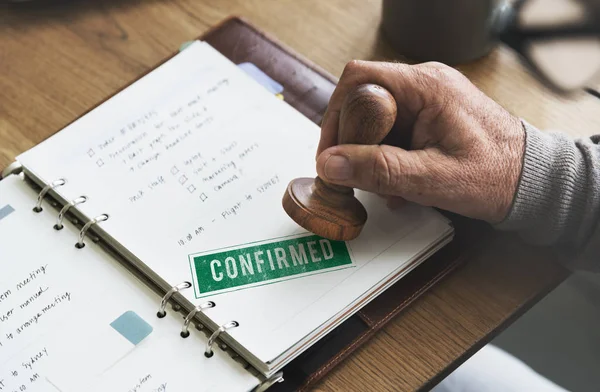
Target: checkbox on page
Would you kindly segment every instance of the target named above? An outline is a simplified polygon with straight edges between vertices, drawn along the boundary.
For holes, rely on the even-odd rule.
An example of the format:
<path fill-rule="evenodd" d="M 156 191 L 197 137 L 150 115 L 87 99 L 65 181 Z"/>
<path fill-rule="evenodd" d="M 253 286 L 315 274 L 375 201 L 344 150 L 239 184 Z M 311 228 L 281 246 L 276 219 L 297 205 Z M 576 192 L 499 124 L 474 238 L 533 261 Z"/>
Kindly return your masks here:
<path fill-rule="evenodd" d="M 98 167 L 102 167 L 104 164 L 103 160 L 102 159 L 98 159 L 96 162 L 96 163 Z"/>
<path fill-rule="evenodd" d="M 196 189 L 194 185 L 191 185 L 187 187 L 187 188 L 190 193 L 194 193 Z"/>

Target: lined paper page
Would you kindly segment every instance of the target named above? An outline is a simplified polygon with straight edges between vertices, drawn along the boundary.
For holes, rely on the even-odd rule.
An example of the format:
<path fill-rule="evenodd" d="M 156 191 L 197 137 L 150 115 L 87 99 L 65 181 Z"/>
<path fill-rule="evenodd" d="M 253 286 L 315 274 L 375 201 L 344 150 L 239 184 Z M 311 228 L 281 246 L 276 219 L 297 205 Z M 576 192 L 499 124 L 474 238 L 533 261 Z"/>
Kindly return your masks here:
<path fill-rule="evenodd" d="M 326 253 L 316 257 L 324 263 L 301 267 L 306 273 L 286 276 L 287 268 L 297 266 L 292 259 L 277 261 L 264 252 L 260 271 L 249 264 L 207 264 L 204 278 L 190 264 L 190 254 L 301 235 L 307 233 L 289 218 L 281 206 L 281 198 L 289 181 L 297 177 L 316 176 L 314 156 L 319 138 L 319 127 L 284 102 L 278 99 L 206 43 L 196 42 L 165 64 L 43 143 L 18 158 L 22 164 L 48 183 L 63 176 L 69 182 L 56 190 L 69 200 L 83 194 L 90 198 L 80 209 L 90 218 L 104 212 L 111 216 L 99 226 L 171 285 L 186 281 L 194 282 L 195 289 L 182 292 L 195 305 L 211 299 L 218 305 L 204 313 L 219 326 L 235 319 L 241 326 L 227 332 L 265 363 L 272 360 L 317 329 L 395 271 L 410 263 L 424 248 L 446 234 L 449 228 L 445 220 L 433 210 L 413 206 L 391 213 L 376 196 L 357 192 L 369 212 L 369 220 L 360 238 L 347 244 L 350 261 L 329 269 Z M 228 276 L 232 285 L 219 292 L 203 294 L 196 291 L 205 287 L 212 276 L 214 286 Z M 328 253 L 328 243 L 314 251 Z M 276 281 L 263 278 L 270 274 L 281 276 Z M 254 283 L 239 285 L 240 280 Z"/>
<path fill-rule="evenodd" d="M 165 384 L 176 390 L 182 379 L 199 376 L 204 382 L 195 384 L 199 390 L 231 390 L 248 391 L 258 381 L 229 357 L 220 351 L 209 361 L 202 355 L 207 338 L 194 331 L 188 339 L 179 338 L 182 317 L 178 314 L 159 319 L 155 316 L 161 299 L 93 243 L 76 250 L 77 232 L 68 221 L 60 232 L 53 229 L 57 212 L 46 204 L 39 215 L 32 211 L 36 198 L 36 193 L 18 177 L 10 176 L 0 182 L 0 237 L 0 391 L 73 391 L 90 390 L 86 385 L 102 382 L 111 387 L 104 390 L 128 392 L 133 388 L 136 380 L 147 379 L 142 390 L 153 391 Z"/>

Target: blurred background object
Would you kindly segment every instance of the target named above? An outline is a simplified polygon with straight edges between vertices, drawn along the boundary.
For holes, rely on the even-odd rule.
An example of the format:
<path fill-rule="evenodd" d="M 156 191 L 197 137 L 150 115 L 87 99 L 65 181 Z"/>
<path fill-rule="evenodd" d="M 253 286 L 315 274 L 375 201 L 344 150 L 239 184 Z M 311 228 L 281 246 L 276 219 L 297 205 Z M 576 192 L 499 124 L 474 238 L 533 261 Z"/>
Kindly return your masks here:
<path fill-rule="evenodd" d="M 600 3 L 596 0 L 522 0 L 516 2 L 511 9 L 512 15 L 506 29 L 500 33 L 499 39 L 518 52 L 526 63 L 539 77 L 559 91 L 566 92 L 584 88 L 598 76 L 600 69 Z"/>
<path fill-rule="evenodd" d="M 468 62 L 483 56 L 492 50 L 495 45 L 494 38 L 502 15 L 506 14 L 505 9 L 510 5 L 504 0 L 382 0 L 382 12 L 381 25 L 384 36 L 399 53 L 415 61 L 439 61 L 452 65 Z"/>
<path fill-rule="evenodd" d="M 499 44 L 505 44 L 518 53 L 524 64 L 548 87 L 560 93 L 569 93 L 587 88 L 600 77 L 600 0 L 383 0 L 381 26 L 384 36 L 399 53 L 414 61 L 438 61 L 451 65 L 469 62 L 486 55 Z"/>

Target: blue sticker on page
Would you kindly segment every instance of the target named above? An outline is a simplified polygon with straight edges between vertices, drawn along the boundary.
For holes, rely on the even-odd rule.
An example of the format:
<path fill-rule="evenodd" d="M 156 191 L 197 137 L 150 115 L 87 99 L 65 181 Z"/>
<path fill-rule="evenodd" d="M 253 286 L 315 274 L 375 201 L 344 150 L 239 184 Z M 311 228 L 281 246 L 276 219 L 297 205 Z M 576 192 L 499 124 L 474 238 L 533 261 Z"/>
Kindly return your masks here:
<path fill-rule="evenodd" d="M 183 43 L 180 46 L 179 50 L 180 52 L 184 50 L 194 42 L 196 41 L 187 41 Z"/>
<path fill-rule="evenodd" d="M 154 328 L 133 311 L 127 311 L 120 316 L 110 324 L 110 325 L 133 345 L 137 345 L 151 333 Z"/>
<path fill-rule="evenodd" d="M 0 220 L 1 220 L 9 215 L 15 211 L 14 209 L 11 205 L 7 205 L 5 206 L 0 208 Z"/>
<path fill-rule="evenodd" d="M 249 62 L 239 63 L 238 67 L 244 71 L 273 94 L 281 94 L 284 90 L 283 86 L 270 77 L 255 65 Z"/>

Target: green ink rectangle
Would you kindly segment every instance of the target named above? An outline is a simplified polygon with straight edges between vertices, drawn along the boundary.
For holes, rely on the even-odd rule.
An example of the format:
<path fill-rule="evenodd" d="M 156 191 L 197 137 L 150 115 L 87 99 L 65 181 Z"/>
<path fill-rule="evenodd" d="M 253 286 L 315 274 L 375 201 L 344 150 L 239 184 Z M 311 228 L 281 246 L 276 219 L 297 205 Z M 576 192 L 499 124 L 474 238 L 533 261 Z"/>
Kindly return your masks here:
<path fill-rule="evenodd" d="M 277 282 L 320 273 L 333 271 L 354 266 L 352 258 L 346 243 L 342 241 L 333 241 L 311 234 L 303 234 L 208 251 L 190 255 L 189 258 L 195 294 L 196 298 Z"/>

